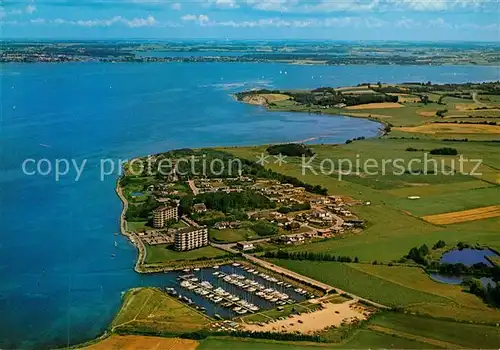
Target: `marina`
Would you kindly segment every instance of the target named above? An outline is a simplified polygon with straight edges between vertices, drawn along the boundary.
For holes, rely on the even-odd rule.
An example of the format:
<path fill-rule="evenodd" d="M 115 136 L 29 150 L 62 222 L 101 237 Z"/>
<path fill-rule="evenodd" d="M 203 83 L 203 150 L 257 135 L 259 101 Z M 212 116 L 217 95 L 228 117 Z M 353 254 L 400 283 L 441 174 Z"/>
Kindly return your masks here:
<path fill-rule="evenodd" d="M 230 265 L 215 266 L 211 268 L 189 270 L 185 269 L 181 271 L 168 273 L 175 275 L 175 282 L 170 278 L 171 285 L 165 288 L 166 292 L 193 307 L 217 319 L 225 319 L 270 309 L 302 301 L 313 295 L 304 290 L 284 281 L 271 276 L 250 267 L 244 267 L 237 263 Z"/>

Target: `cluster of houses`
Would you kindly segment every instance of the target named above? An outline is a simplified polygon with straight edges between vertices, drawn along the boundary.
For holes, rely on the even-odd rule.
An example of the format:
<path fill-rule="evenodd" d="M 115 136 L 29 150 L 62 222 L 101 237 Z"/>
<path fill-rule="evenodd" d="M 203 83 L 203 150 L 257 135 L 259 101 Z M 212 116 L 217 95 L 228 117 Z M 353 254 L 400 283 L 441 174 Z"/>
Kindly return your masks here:
<path fill-rule="evenodd" d="M 216 223 L 215 222 L 214 229 L 222 230 L 223 229 L 236 229 L 241 228 L 242 225 L 240 221 L 230 221 L 232 222 L 226 221 L 220 221 Z"/>
<path fill-rule="evenodd" d="M 260 211 L 249 214 L 252 219 L 261 220 L 266 220 L 289 232 L 275 239 L 276 243 L 287 244 L 299 244 L 315 238 L 328 238 L 343 232 L 347 228 L 362 227 L 363 223 L 359 220 L 348 210 L 341 197 L 335 196 L 320 196 L 309 193 L 302 187 L 296 187 L 291 184 L 281 183 L 277 180 L 259 179 L 254 179 L 247 177 L 240 177 L 229 179 L 194 179 L 195 189 L 200 193 L 223 191 L 228 193 L 245 189 L 250 189 L 260 193 L 276 203 L 278 208 L 291 208 L 298 204 L 309 204 L 305 210 L 295 209 L 290 210 L 299 210 L 294 214 L 277 211 Z M 153 226 L 159 230 L 138 234 L 145 243 L 152 245 L 173 243 L 177 250 L 188 250 L 197 248 L 208 244 L 208 228 L 200 226 L 188 217 L 182 218 L 190 228 L 177 230 L 160 230 L 167 228 L 169 222 L 179 221 L 179 200 L 172 199 L 172 195 L 176 195 L 175 184 L 158 184 L 148 188 L 162 205 L 153 212 Z M 219 221 L 214 224 L 213 228 L 218 230 L 242 228 L 241 221 Z M 203 203 L 195 203 L 192 208 L 193 213 L 201 214 L 207 212 L 207 206 Z M 251 242 L 241 242 L 237 247 L 243 251 L 255 249 Z"/>
<path fill-rule="evenodd" d="M 235 178 L 224 178 L 226 179 L 218 178 L 204 178 L 195 180 L 195 185 L 200 193 L 223 192 L 227 193 L 234 192 L 241 192 L 246 187 L 247 187 L 246 183 L 252 183 L 253 179 L 249 177 L 242 176 Z"/>

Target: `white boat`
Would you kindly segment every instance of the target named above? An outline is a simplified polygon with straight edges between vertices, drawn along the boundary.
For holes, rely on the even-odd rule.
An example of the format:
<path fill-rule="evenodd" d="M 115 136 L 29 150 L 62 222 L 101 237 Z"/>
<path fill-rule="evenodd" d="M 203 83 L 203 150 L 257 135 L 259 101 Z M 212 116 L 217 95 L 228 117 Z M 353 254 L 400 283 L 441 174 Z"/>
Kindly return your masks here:
<path fill-rule="evenodd" d="M 182 281 L 180 284 L 181 287 L 186 288 L 189 286 L 191 286 L 191 283 L 188 281 Z"/>
<path fill-rule="evenodd" d="M 214 276 L 218 276 L 220 273 L 221 272 L 217 271 L 213 273 Z"/>
<path fill-rule="evenodd" d="M 194 268 L 194 271 L 200 271 L 200 268 Z"/>
<path fill-rule="evenodd" d="M 208 289 L 213 289 L 213 287 L 210 282 L 206 281 L 204 281 L 200 283 L 201 286 Z"/>
<path fill-rule="evenodd" d="M 241 266 L 240 265 L 239 263 L 233 263 L 232 266 L 237 267 Z"/>
<path fill-rule="evenodd" d="M 216 265 L 212 267 L 215 269 L 218 269 L 219 267 L 220 266 Z"/>

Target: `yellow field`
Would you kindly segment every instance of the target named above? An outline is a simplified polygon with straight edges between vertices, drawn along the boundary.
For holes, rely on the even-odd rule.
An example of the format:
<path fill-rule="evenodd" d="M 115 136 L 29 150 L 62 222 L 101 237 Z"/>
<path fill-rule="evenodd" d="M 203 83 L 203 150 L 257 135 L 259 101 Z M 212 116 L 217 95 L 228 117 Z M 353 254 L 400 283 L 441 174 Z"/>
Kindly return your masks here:
<path fill-rule="evenodd" d="M 420 115 L 426 117 L 435 117 L 436 115 L 437 110 L 433 111 L 421 111 L 417 113 Z"/>
<path fill-rule="evenodd" d="M 500 205 L 494 205 L 496 206 L 491 206 L 461 211 L 442 214 L 432 215 L 422 217 L 424 220 L 434 224 L 444 225 L 449 224 L 478 220 L 500 216 Z"/>
<path fill-rule="evenodd" d="M 281 101 L 290 99 L 290 96 L 282 94 L 254 94 L 256 95 L 251 95 L 247 96 L 243 99 L 246 103 L 258 105 L 266 105 L 273 102 Z"/>
<path fill-rule="evenodd" d="M 167 338 L 147 336 L 125 335 L 126 336 L 117 335 L 113 335 L 100 342 L 81 349 L 84 350 L 144 350 L 148 349 L 169 350 L 194 350 L 199 344 L 197 341 L 177 338 Z"/>
<path fill-rule="evenodd" d="M 398 127 L 393 129 L 396 130 L 405 132 L 422 133 L 430 134 L 443 133 L 466 134 L 500 134 L 500 126 L 477 124 L 479 125 L 471 124 L 456 124 L 450 123 L 446 124 L 442 123 L 433 123 L 412 127 Z"/>
<path fill-rule="evenodd" d="M 456 110 L 463 111 L 475 110 L 475 109 L 480 106 L 474 103 L 467 104 L 463 103 L 461 104 L 456 104 L 455 107 Z"/>
<path fill-rule="evenodd" d="M 404 107 L 404 106 L 398 103 L 389 102 L 386 102 L 382 103 L 371 103 L 360 105 L 351 106 L 345 107 L 346 109 L 353 110 L 375 109 L 395 108 L 399 108 Z"/>

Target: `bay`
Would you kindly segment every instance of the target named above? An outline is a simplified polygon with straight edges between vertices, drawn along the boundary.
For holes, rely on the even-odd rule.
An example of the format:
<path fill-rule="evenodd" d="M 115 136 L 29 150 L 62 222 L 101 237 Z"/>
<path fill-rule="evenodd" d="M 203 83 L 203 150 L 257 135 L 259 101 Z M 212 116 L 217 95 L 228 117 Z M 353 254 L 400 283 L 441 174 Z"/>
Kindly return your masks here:
<path fill-rule="evenodd" d="M 346 117 L 270 112 L 262 108 L 236 102 L 229 94 L 252 88 L 305 88 L 352 85 L 367 81 L 400 82 L 408 81 L 461 82 L 499 79 L 497 67 L 459 66 L 305 66 L 280 64 L 218 63 L 123 64 L 69 63 L 65 64 L 4 64 L 1 71 L 0 176 L 0 347 L 39 349 L 78 343 L 95 337 L 106 329 L 120 305 L 120 294 L 133 286 L 163 286 L 166 275 L 139 275 L 132 270 L 137 251 L 121 236 L 117 236 L 121 203 L 114 193 L 119 160 L 176 148 L 224 145 L 247 145 L 300 140 L 323 136 L 318 142 L 342 142 L 352 137 L 377 135 L 380 125 L 371 121 Z M 74 169 L 57 181 L 54 176 L 26 175 L 22 170 L 23 161 L 30 158 L 54 163 L 56 159 L 72 159 L 78 164 L 88 160 L 78 181 Z M 109 159 L 116 167 L 114 173 L 100 180 L 100 159 Z"/>

